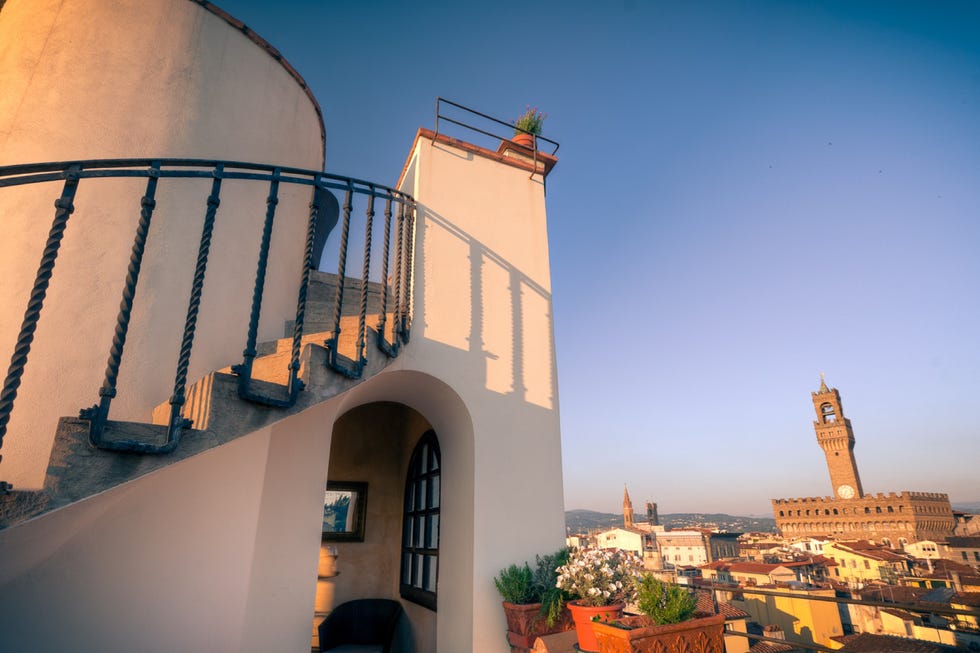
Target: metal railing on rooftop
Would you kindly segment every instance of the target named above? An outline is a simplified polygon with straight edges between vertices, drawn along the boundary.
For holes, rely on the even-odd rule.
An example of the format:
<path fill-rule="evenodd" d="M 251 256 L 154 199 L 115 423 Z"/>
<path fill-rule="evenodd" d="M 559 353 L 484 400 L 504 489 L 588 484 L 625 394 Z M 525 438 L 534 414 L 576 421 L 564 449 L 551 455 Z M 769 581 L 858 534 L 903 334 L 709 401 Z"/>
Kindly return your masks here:
<path fill-rule="evenodd" d="M 513 136 L 517 133 L 532 135 L 532 147 L 530 148 L 534 164 L 533 171 L 538 171 L 539 142 L 544 142 L 552 146 L 549 156 L 555 156 L 559 147 L 559 143 L 553 140 L 518 127 L 514 124 L 493 117 L 460 104 L 437 96 L 436 107 L 435 134 L 440 135 L 440 121 L 461 127 L 468 131 L 477 133 L 495 141 L 507 141 L 513 144 Z M 488 126 L 485 129 L 464 121 L 463 117 L 455 118 L 446 111 L 463 114 L 469 122 L 478 119 Z M 506 135 L 500 135 L 498 125 L 511 131 Z"/>
<path fill-rule="evenodd" d="M 309 279 L 331 228 L 342 219 L 337 265 L 339 280 L 336 291 L 331 337 L 325 342 L 328 366 L 347 377 L 360 378 L 366 361 L 366 318 L 369 277 L 372 273 L 372 254 L 377 202 L 382 202 L 383 226 L 380 280 L 381 298 L 377 345 L 388 357 L 397 356 L 410 332 L 415 205 L 414 198 L 395 189 L 365 181 L 313 170 L 234 161 L 160 158 L 68 161 L 0 167 L 0 189 L 49 182 L 62 182 L 54 214 L 0 395 L 0 448 L 5 436 L 69 218 L 76 209 L 75 196 L 83 180 L 106 178 L 146 178 L 145 188 L 137 203 L 139 216 L 123 287 L 98 405 L 80 410 L 80 417 L 89 421 L 89 441 L 100 448 L 145 453 L 168 453 L 176 448 L 181 432 L 192 424 L 182 416 L 189 364 L 224 180 L 239 180 L 267 184 L 266 205 L 242 361 L 232 369 L 238 376 L 238 394 L 242 399 L 273 407 L 292 406 L 304 385 L 298 377 Z M 194 270 L 177 360 L 166 441 L 163 446 L 132 440 L 106 440 L 104 436 L 122 362 L 141 269 L 156 205 L 158 186 L 179 179 L 210 179 Z M 284 185 L 309 186 L 313 194 L 307 222 L 305 247 L 295 314 L 287 383 L 259 393 L 252 385 L 252 365 L 257 353 L 257 337 L 280 189 Z M 352 217 L 356 198 L 366 198 L 357 341 L 354 354 L 350 359 L 338 353 L 342 311 Z M 334 190 L 343 195 L 342 216 L 324 214 L 338 203 L 329 197 Z M 0 480 L 0 494 L 12 487 Z"/>

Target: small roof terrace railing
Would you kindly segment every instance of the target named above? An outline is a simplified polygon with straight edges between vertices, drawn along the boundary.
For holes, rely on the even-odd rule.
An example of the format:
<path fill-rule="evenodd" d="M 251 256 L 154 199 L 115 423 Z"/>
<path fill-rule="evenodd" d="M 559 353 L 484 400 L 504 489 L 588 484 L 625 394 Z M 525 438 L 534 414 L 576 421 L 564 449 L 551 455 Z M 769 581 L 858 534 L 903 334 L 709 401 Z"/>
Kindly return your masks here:
<path fill-rule="evenodd" d="M 83 181 L 108 178 L 146 178 L 143 196 L 132 203 L 139 216 L 125 278 L 121 280 L 122 294 L 98 405 L 80 410 L 80 416 L 90 422 L 89 439 L 95 447 L 144 453 L 168 453 L 176 448 L 181 431 L 192 426 L 182 415 L 190 359 L 223 182 L 236 179 L 267 185 L 265 216 L 261 234 L 242 362 L 232 368 L 238 376 L 238 394 L 242 399 L 272 407 L 292 406 L 304 385 L 298 376 L 310 273 L 316 267 L 330 231 L 342 219 L 337 257 L 338 275 L 331 337 L 326 342 L 328 366 L 347 377 L 360 378 L 366 361 L 366 326 L 367 298 L 372 252 L 381 249 L 381 301 L 377 345 L 388 357 L 394 357 L 409 339 L 415 208 L 414 198 L 397 190 L 366 181 L 313 170 L 235 161 L 160 158 L 95 160 L 29 164 L 0 167 L 0 189 L 49 182 L 62 182 L 53 218 L 0 395 L 0 448 L 5 436 L 69 218 L 75 210 L 75 195 Z M 123 356 L 159 185 L 183 179 L 203 179 L 211 181 L 205 204 L 197 255 L 177 359 L 166 444 L 158 445 L 130 440 L 107 440 L 103 438 Z M 287 384 L 262 393 L 252 388 L 252 363 L 256 355 L 257 335 L 280 189 L 281 185 L 309 186 L 312 192 L 292 338 Z M 348 258 L 353 207 L 358 197 L 365 205 L 358 330 L 355 356 L 349 359 L 338 353 L 346 270 L 357 267 L 357 262 Z M 378 228 L 374 220 L 378 202 L 383 203 L 383 228 Z M 342 218 L 332 192 L 342 195 Z M 0 481 L 0 494 L 12 488 L 8 483 Z M 381 243 L 371 237 L 376 230 L 382 232 Z M 390 314 L 393 324 L 386 324 Z"/>
<path fill-rule="evenodd" d="M 532 145 L 530 149 L 534 165 L 532 170 L 538 171 L 539 142 L 548 143 L 550 151 L 545 153 L 552 157 L 556 155 L 559 147 L 559 143 L 543 136 L 534 134 L 513 124 L 488 115 L 442 97 L 437 97 L 435 116 L 435 135 L 440 135 L 441 122 L 460 127 L 470 132 L 481 135 L 494 143 L 491 147 L 495 147 L 501 140 L 514 144 L 513 138 L 515 133 L 527 134 L 532 136 Z M 504 127 L 506 135 L 500 135 L 500 127 Z M 477 122 L 486 127 L 476 126 Z"/>

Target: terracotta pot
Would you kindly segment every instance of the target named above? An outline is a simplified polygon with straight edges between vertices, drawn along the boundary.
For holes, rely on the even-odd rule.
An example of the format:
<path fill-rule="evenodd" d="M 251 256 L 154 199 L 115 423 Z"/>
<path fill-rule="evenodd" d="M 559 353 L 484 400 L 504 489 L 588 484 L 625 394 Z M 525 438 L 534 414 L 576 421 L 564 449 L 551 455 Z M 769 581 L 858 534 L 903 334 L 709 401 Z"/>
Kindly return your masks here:
<path fill-rule="evenodd" d="M 571 616 L 567 609 L 563 611 L 562 615 L 554 625 L 548 627 L 546 617 L 541 614 L 542 603 L 526 604 L 514 604 L 507 602 L 503 602 L 508 631 L 507 635 L 508 641 L 513 648 L 530 649 L 538 637 L 569 630 L 573 627 Z"/>
<path fill-rule="evenodd" d="M 521 132 L 513 136 L 511 140 L 514 144 L 530 149 L 534 149 L 535 143 L 535 137 L 534 135 Z"/>
<path fill-rule="evenodd" d="M 656 625 L 647 617 L 643 616 L 623 618 L 617 621 L 617 625 L 631 627 L 631 629 L 625 629 L 614 624 L 599 623 L 594 625 L 594 633 L 597 640 L 599 653 L 725 653 L 724 636 L 724 615 L 713 615 L 705 617 L 690 619 L 679 624 L 665 625 Z"/>
<path fill-rule="evenodd" d="M 575 625 L 579 647 L 583 651 L 595 652 L 599 650 L 598 645 L 593 629 L 593 618 L 598 616 L 601 621 L 608 621 L 621 618 L 625 605 L 621 604 L 597 607 L 582 605 L 578 605 L 578 601 L 572 601 L 567 604 L 571 612 Z"/>

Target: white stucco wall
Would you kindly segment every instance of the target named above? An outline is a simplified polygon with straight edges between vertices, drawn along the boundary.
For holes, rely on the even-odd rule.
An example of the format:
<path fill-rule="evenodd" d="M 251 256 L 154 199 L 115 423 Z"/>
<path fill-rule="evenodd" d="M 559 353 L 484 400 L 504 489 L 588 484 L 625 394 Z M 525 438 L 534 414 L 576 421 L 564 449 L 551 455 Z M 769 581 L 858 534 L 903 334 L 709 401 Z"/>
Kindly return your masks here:
<path fill-rule="evenodd" d="M 412 341 L 393 367 L 424 372 L 448 385 L 459 396 L 473 423 L 473 460 L 457 459 L 463 470 L 444 465 L 447 489 L 450 474 L 461 473 L 471 478 L 472 488 L 472 566 L 455 554 L 456 541 L 441 542 L 439 603 L 460 614 L 458 623 L 439 608 L 438 650 L 506 651 L 504 617 L 492 579 L 504 566 L 558 550 L 564 543 L 564 525 L 559 416 L 543 179 L 524 170 L 423 136 L 419 138 L 401 185 L 419 201 L 416 236 L 415 287 Z M 472 590 L 458 599 L 472 601 L 471 617 L 456 601 L 457 592 L 466 578 Z"/>
<path fill-rule="evenodd" d="M 639 556 L 643 556 L 643 534 L 619 528 L 615 528 L 600 533 L 596 535 L 597 546 L 601 548 L 612 548 L 635 552 Z"/>
<path fill-rule="evenodd" d="M 0 613 L 0 650 L 43 652 L 78 650 L 112 653 L 189 651 L 252 652 L 309 650 L 309 630 L 320 530 L 315 517 L 321 508 L 329 434 L 315 414 L 303 414 L 130 483 L 0 533 L 0 593 L 13 598 Z"/>
<path fill-rule="evenodd" d="M 315 103 L 282 64 L 233 26 L 189 0 L 72 0 L 7 0 L 0 19 L 0 165 L 81 159 L 148 157 L 218 158 L 321 169 L 323 161 L 322 127 Z M 41 487 L 58 418 L 97 403 L 146 180 L 81 180 L 4 444 L 0 478 L 23 490 Z M 111 419 L 147 420 L 153 407 L 170 399 L 210 181 L 163 180 L 160 185 Z M 241 360 L 268 184 L 225 181 L 217 218 L 188 380 Z M 0 243 L 0 361 L 9 362 L 62 184 L 56 182 L 0 191 L 4 236 Z M 279 335 L 295 308 L 310 190 L 283 186 L 280 197 L 260 326 L 260 342 Z"/>

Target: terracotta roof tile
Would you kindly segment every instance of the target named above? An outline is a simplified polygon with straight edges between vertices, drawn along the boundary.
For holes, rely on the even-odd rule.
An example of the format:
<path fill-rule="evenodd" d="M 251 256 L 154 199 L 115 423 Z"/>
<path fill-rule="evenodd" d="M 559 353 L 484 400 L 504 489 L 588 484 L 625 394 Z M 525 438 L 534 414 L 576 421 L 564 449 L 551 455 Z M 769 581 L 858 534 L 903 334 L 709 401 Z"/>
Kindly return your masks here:
<path fill-rule="evenodd" d="M 971 607 L 980 607 L 980 592 L 959 592 L 950 597 L 950 603 L 953 604 L 963 605 Z"/>
<path fill-rule="evenodd" d="M 891 615 L 904 620 L 913 620 L 916 618 L 912 614 L 906 611 L 894 608 L 883 608 L 880 612 Z"/>
<path fill-rule="evenodd" d="M 751 615 L 741 609 L 724 602 L 719 602 L 716 610 L 710 591 L 702 590 L 696 591 L 697 605 L 697 611 L 712 614 L 723 614 L 728 619 L 738 619 L 747 618 Z"/>
<path fill-rule="evenodd" d="M 932 642 L 886 635 L 880 635 L 868 633 L 864 633 L 848 639 L 840 653 L 943 653 L 957 651 L 954 648 Z"/>
<path fill-rule="evenodd" d="M 781 653 L 800 650 L 788 644 L 782 644 L 770 642 L 757 642 L 749 649 L 749 653 Z"/>
<path fill-rule="evenodd" d="M 738 573 L 744 573 L 767 574 L 784 565 L 777 564 L 746 562 L 735 562 L 730 564 L 730 571 Z"/>
<path fill-rule="evenodd" d="M 862 599 L 867 600 L 900 603 L 912 603 L 921 599 L 930 590 L 923 588 L 918 588 L 902 586 L 889 586 L 875 585 L 873 586 L 868 586 L 858 592 Z"/>

